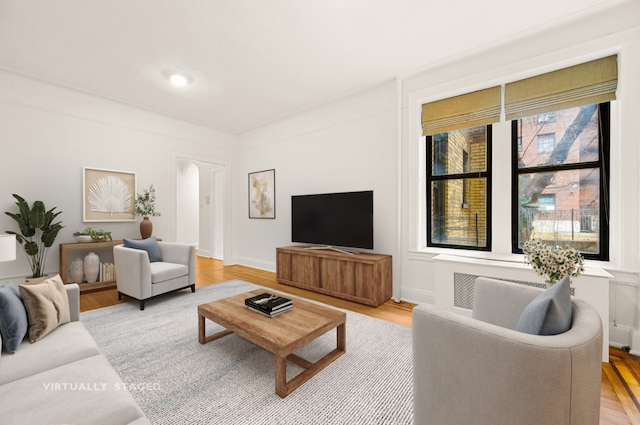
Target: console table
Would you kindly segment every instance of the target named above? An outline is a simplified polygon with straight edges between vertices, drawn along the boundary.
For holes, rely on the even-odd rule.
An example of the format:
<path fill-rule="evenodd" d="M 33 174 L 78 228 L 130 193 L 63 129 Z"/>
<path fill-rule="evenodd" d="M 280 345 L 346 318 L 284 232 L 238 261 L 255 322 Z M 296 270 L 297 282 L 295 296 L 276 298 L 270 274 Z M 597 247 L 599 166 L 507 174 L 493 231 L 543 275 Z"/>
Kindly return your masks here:
<path fill-rule="evenodd" d="M 312 291 L 372 306 L 379 306 L 392 297 L 392 259 L 391 255 L 385 255 L 364 253 L 350 254 L 328 250 L 310 250 L 300 246 L 276 248 L 276 255 L 277 279 L 279 283 Z"/>
<path fill-rule="evenodd" d="M 123 244 L 123 240 L 112 240 L 114 241 L 78 243 L 63 243 L 59 244 L 59 273 L 64 283 L 71 283 L 69 280 L 69 273 L 70 261 L 77 257 L 82 258 L 90 252 L 94 252 L 99 256 L 102 263 L 108 262 L 113 263 L 113 246 Z M 105 281 L 92 283 L 82 282 L 78 282 L 81 293 L 114 288 L 116 287 L 116 279 L 109 281 Z"/>

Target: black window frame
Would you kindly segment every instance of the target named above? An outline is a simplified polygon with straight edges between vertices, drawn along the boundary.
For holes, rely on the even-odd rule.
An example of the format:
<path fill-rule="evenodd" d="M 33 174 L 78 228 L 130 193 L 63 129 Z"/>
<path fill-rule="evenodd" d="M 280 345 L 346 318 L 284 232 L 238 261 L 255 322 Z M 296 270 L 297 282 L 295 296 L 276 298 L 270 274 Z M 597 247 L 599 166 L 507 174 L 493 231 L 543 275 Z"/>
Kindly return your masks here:
<path fill-rule="evenodd" d="M 463 173 L 438 175 L 433 175 L 432 164 L 432 141 L 433 135 L 429 135 L 425 136 L 426 148 L 426 198 L 427 210 L 426 219 L 427 247 L 458 249 L 477 251 L 491 251 L 492 247 L 492 222 L 491 217 L 492 195 L 492 124 L 486 126 L 486 166 L 484 171 L 476 171 Z M 432 222 L 431 217 L 432 207 L 432 196 L 431 192 L 432 182 L 436 181 L 465 179 L 466 178 L 486 178 L 486 246 L 482 247 L 465 245 L 434 243 L 432 239 Z"/>
<path fill-rule="evenodd" d="M 599 205 L 600 210 L 599 219 L 599 239 L 600 253 L 596 254 L 580 252 L 584 258 L 591 260 L 609 261 L 610 255 L 610 246 L 609 242 L 610 234 L 609 224 L 610 204 L 609 200 L 610 188 L 610 145 L 611 141 L 610 134 L 610 102 L 598 103 L 598 110 L 600 122 L 598 144 L 600 152 L 599 159 L 595 161 L 582 162 L 569 164 L 536 166 L 520 170 L 518 167 L 517 124 L 518 119 L 512 120 L 511 130 L 512 174 L 512 210 L 512 227 L 511 231 L 512 253 L 523 254 L 522 249 L 518 247 L 519 222 L 518 217 L 519 197 L 518 178 L 520 174 L 525 174 L 596 168 L 600 170 Z"/>

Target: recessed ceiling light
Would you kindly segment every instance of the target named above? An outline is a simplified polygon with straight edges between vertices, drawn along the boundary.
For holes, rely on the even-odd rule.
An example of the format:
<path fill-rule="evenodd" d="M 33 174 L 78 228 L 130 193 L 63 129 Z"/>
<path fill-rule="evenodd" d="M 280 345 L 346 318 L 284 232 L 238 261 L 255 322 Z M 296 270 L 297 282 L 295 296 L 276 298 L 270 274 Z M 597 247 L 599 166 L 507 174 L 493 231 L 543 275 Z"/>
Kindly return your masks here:
<path fill-rule="evenodd" d="M 190 77 L 184 74 L 176 73 L 172 73 L 169 75 L 169 79 L 172 84 L 176 86 L 184 86 L 190 83 L 192 80 Z"/>

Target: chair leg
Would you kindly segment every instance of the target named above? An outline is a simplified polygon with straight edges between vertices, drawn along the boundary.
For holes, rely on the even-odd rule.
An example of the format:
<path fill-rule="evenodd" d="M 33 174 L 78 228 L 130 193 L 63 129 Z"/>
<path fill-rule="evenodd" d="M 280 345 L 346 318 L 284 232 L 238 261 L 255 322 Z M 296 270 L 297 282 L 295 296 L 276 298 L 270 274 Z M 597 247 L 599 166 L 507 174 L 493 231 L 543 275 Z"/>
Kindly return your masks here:
<path fill-rule="evenodd" d="M 191 291 L 193 293 L 195 293 L 195 284 L 191 284 L 193 285 L 190 285 Z"/>
<path fill-rule="evenodd" d="M 140 310 L 144 310 L 145 300 L 141 300 L 139 301 L 140 305 Z"/>
<path fill-rule="evenodd" d="M 122 299 L 122 295 L 121 292 L 118 292 L 118 300 L 121 300 Z"/>

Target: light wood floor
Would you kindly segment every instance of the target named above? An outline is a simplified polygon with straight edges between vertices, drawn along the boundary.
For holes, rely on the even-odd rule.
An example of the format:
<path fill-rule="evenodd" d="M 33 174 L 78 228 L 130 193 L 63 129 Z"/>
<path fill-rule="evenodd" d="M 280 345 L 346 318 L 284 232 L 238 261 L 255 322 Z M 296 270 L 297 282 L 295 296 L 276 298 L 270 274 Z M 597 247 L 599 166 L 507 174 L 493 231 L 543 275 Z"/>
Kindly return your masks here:
<path fill-rule="evenodd" d="M 389 301 L 377 308 L 367 306 L 284 285 L 279 284 L 274 273 L 242 266 L 223 266 L 221 261 L 197 257 L 197 287 L 213 284 L 233 279 L 239 279 L 328 304 L 409 327 L 411 326 L 411 311 L 414 305 L 409 303 Z M 610 364 L 603 363 L 600 425 L 640 425 L 640 359 L 621 350 L 610 348 Z M 80 298 L 81 312 L 131 301 L 126 296 L 119 302 L 116 289 L 82 294 Z"/>

